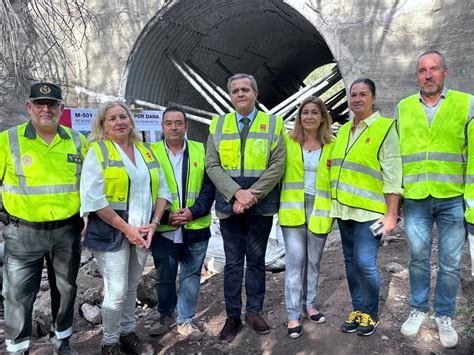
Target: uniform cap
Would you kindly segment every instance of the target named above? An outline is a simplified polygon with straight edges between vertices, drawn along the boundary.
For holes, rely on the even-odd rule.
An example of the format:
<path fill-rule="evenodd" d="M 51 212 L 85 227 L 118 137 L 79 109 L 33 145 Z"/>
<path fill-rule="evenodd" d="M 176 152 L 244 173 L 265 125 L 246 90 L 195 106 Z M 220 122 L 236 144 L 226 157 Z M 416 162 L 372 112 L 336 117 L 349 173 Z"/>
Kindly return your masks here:
<path fill-rule="evenodd" d="M 50 83 L 44 82 L 39 82 L 41 83 L 36 83 L 31 86 L 29 100 L 33 101 L 41 99 L 46 99 L 58 101 L 62 101 L 62 94 L 61 89 L 58 85 Z"/>

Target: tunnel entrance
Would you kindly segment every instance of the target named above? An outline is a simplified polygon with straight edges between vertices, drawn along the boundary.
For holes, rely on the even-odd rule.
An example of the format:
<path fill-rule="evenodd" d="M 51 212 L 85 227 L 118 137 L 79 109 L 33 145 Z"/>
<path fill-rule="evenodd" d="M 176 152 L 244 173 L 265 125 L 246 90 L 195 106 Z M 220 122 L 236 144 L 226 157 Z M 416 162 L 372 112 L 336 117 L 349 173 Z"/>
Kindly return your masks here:
<path fill-rule="evenodd" d="M 199 109 L 205 112 L 218 112 L 200 93 L 180 67 L 190 68 L 200 75 L 211 86 L 217 86 L 225 90 L 227 78 L 235 73 L 244 72 L 254 75 L 259 85 L 259 101 L 270 110 L 307 85 L 303 81 L 314 69 L 336 62 L 325 41 L 315 27 L 301 14 L 283 1 L 261 0 L 194 0 L 190 1 L 174 1 L 165 7 L 149 22 L 136 42 L 128 61 L 125 79 L 125 97 L 128 103 L 151 103 L 163 106 L 176 103 Z M 347 105 L 344 101 L 345 94 L 343 89 L 334 93 L 325 101 L 334 104 L 331 108 L 333 118 L 337 121 L 343 120 L 347 114 Z M 335 84 L 341 77 L 336 65 L 330 84 Z"/>

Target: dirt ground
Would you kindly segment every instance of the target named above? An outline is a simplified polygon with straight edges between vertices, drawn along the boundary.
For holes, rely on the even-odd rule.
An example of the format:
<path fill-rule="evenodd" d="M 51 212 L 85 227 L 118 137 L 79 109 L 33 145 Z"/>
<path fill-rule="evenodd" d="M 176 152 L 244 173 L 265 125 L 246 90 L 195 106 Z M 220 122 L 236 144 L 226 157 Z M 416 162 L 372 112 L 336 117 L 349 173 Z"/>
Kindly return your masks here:
<path fill-rule="evenodd" d="M 143 337 L 154 345 L 156 352 L 160 354 L 294 354 L 474 354 L 474 338 L 468 338 L 467 327 L 472 325 L 472 315 L 467 314 L 466 307 L 474 305 L 474 284 L 470 272 L 470 263 L 467 244 L 463 258 L 462 283 L 458 298 L 458 313 L 454 320 L 454 324 L 460 335 L 460 342 L 457 348 L 450 350 L 445 349 L 440 345 L 433 314 L 423 325 L 421 331 L 415 339 L 402 336 L 399 330 L 402 323 L 409 312 L 408 300 L 409 294 L 408 276 L 406 268 L 408 260 L 407 244 L 401 230 L 380 248 L 378 262 L 382 277 L 380 308 L 380 323 L 374 334 L 368 337 L 361 337 L 354 334 L 341 333 L 338 328 L 351 310 L 350 299 L 345 275 L 340 241 L 337 231 L 329 237 L 323 257 L 318 299 L 318 308 L 326 315 L 327 321 L 322 324 L 315 324 L 305 319 L 303 334 L 299 339 L 294 340 L 287 337 L 286 318 L 284 303 L 284 272 L 275 273 L 267 272 L 267 290 L 263 313 L 271 327 L 271 333 L 262 336 L 245 327 L 231 344 L 219 344 L 218 335 L 225 320 L 225 310 L 223 296 L 223 273 L 209 278 L 202 284 L 197 313 L 195 319 L 199 328 L 205 332 L 205 338 L 198 342 L 187 342 L 175 329 L 160 337 L 153 338 L 147 336 L 147 331 L 156 317 L 139 317 L 139 328 Z M 100 349 L 100 327 L 93 325 L 82 319 L 76 326 L 71 342 L 79 354 L 98 354 Z M 52 353 L 47 338 L 33 340 L 34 345 L 30 354 L 47 354 Z M 394 273 L 387 271 L 386 266 L 392 261 L 404 266 L 404 270 Z M 435 283 L 436 259 L 436 244 L 433 250 L 433 270 L 432 289 Z M 84 291 L 87 285 L 80 285 L 80 292 Z"/>

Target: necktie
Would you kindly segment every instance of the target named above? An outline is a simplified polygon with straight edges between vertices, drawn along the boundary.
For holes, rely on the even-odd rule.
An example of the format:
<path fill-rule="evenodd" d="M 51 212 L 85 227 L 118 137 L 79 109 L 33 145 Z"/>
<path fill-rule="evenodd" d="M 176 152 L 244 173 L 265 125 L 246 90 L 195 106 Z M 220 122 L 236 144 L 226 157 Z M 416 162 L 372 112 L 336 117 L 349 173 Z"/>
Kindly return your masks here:
<path fill-rule="evenodd" d="M 243 125 L 240 135 L 241 137 L 241 148 L 242 152 L 243 152 L 245 145 L 250 126 L 250 119 L 246 117 L 240 118 Z"/>

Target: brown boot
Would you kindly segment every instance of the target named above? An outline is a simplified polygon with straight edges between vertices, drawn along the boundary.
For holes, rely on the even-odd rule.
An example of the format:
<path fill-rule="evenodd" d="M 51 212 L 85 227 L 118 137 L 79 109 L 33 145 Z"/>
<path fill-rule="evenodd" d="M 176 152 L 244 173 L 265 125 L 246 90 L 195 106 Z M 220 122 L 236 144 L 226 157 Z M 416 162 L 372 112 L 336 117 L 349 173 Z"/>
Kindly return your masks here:
<path fill-rule="evenodd" d="M 135 332 L 133 332 L 120 336 L 120 341 L 122 344 L 122 351 L 128 352 L 140 355 L 153 355 L 154 349 L 152 345 L 148 343 L 143 342 L 138 336 Z"/>
<path fill-rule="evenodd" d="M 221 341 L 231 342 L 236 336 L 242 327 L 242 323 L 240 318 L 227 318 L 224 326 L 220 333 L 219 338 L 220 342 Z"/>
<path fill-rule="evenodd" d="M 245 321 L 249 326 L 253 328 L 256 333 L 261 335 L 266 334 L 270 332 L 270 328 L 263 318 L 261 316 L 259 313 L 253 313 L 247 312 L 245 317 Z"/>

